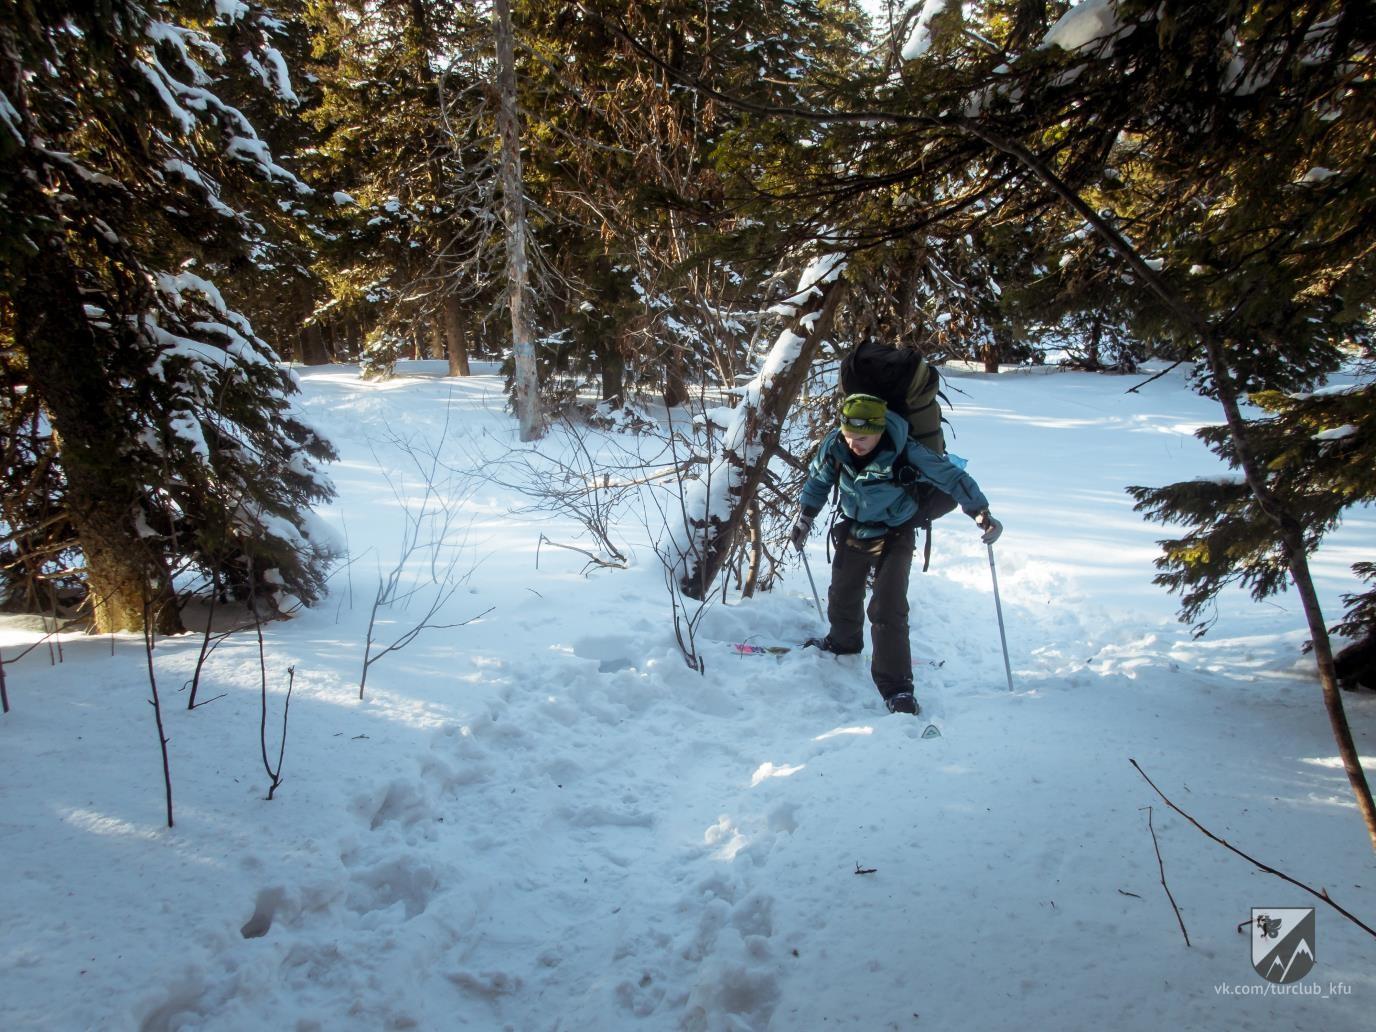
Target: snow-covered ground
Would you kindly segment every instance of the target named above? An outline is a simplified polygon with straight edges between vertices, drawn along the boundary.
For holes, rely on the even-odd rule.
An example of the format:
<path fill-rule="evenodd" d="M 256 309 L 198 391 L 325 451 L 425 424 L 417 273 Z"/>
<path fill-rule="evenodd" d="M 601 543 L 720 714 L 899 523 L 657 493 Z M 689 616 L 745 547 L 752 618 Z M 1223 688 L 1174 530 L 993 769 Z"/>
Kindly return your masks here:
<path fill-rule="evenodd" d="M 181 693 L 202 644 L 196 635 L 157 643 L 156 668 L 169 740 L 177 825 L 165 827 L 161 766 L 141 639 L 68 637 L 5 668 L 13 710 L 0 720 L 0 1027 L 7 1029 L 860 1029 L 1364 1029 L 1376 1011 L 1376 941 L 1320 902 L 1216 845 L 1166 807 L 1128 762 L 1133 758 L 1176 803 L 1236 846 L 1318 888 L 1371 924 L 1376 917 L 1376 863 L 1336 758 L 1293 595 L 1258 605 L 1232 592 L 1203 640 L 1173 620 L 1175 601 L 1150 583 L 1159 529 L 1137 518 L 1122 487 L 1217 473 L 1218 463 L 1189 432 L 1218 414 L 1174 373 L 1133 395 L 1130 379 L 1071 374 L 954 375 L 954 442 L 1008 528 L 996 551 L 1016 691 L 1007 691 L 986 551 L 958 513 L 938 524 L 931 572 L 914 575 L 911 593 L 919 699 L 944 733 L 922 738 L 928 719 L 886 715 L 860 661 L 815 655 L 736 656 L 721 642 L 793 642 L 820 629 L 801 567 L 772 595 L 712 606 L 698 630 L 707 672 L 688 670 L 675 647 L 664 580 L 641 511 L 629 506 L 613 528 L 631 568 L 583 572 L 586 557 L 539 540 L 594 548 L 573 519 L 534 511 L 510 486 L 527 460 L 493 375 L 448 381 L 420 363 L 389 384 L 364 384 L 347 368 L 302 369 L 307 413 L 341 448 L 331 520 L 353 555 L 320 607 L 266 628 L 269 757 L 275 761 L 289 666 L 294 670 L 282 785 L 269 803 L 260 736 L 258 643 L 252 631 L 231 636 L 208 660 L 194 711 Z M 415 457 L 431 447 L 453 471 L 432 478 L 453 515 L 434 569 L 464 578 L 434 622 L 448 625 L 375 662 L 357 698 L 372 599 L 424 497 Z M 1271 992 L 1251 967 L 1250 909 L 1318 906 L 1315 969 L 1293 992 Z M 1376 517 L 1356 513 L 1316 561 L 1329 618 L 1352 585 L 1347 566 L 1376 548 Z M 422 619 L 435 592 L 420 556 L 410 605 L 383 612 L 382 647 Z M 1376 699 L 1364 692 L 1345 699 L 1369 772 L 1376 766 Z M 11 618 L 0 627 L 6 660 L 37 638 L 32 622 Z M 573 440 L 558 430 L 539 449 L 577 464 Z M 1163 888 L 1152 828 L 1190 946 Z M 827 564 L 818 533 L 810 561 L 824 591 Z M 636 446 L 623 437 L 586 440 L 608 454 Z"/>

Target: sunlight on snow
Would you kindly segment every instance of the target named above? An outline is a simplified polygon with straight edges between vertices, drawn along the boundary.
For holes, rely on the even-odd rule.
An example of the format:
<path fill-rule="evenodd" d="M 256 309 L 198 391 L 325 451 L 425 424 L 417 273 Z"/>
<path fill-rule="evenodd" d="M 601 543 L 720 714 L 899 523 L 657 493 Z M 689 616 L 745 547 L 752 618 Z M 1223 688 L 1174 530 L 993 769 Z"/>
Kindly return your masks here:
<path fill-rule="evenodd" d="M 1342 759 L 1337 756 L 1323 756 L 1319 757 L 1301 757 L 1301 762 L 1308 765 L 1331 770 L 1344 770 Z M 1369 771 L 1376 771 L 1376 755 L 1360 757 L 1360 763 L 1363 769 Z"/>
<path fill-rule="evenodd" d="M 871 726 L 855 726 L 853 727 L 842 727 L 834 729 L 816 737 L 814 741 L 821 741 L 844 735 L 870 735 L 874 733 L 874 728 Z"/>
<path fill-rule="evenodd" d="M 315 697 L 316 701 L 351 709 L 366 709 L 370 715 L 415 729 L 428 730 L 452 725 L 454 713 L 446 707 L 398 694 L 392 691 L 377 687 L 370 683 L 363 700 L 357 698 L 357 685 L 346 685 L 342 692 L 320 692 Z"/>
<path fill-rule="evenodd" d="M 772 778 L 787 777 L 805 768 L 806 764 L 777 766 L 771 762 L 766 761 L 752 774 L 751 786 L 755 787 L 765 780 Z"/>
<path fill-rule="evenodd" d="M 749 842 L 727 816 L 722 815 L 715 825 L 708 828 L 704 834 L 704 842 L 709 846 L 718 846 L 712 855 L 714 859 L 732 861 L 736 856 Z"/>
<path fill-rule="evenodd" d="M 135 838 L 151 841 L 159 840 L 164 830 L 161 825 L 156 826 L 135 824 L 120 818 L 114 817 L 89 810 L 77 809 L 60 810 L 64 820 L 89 833 L 107 837 Z"/>

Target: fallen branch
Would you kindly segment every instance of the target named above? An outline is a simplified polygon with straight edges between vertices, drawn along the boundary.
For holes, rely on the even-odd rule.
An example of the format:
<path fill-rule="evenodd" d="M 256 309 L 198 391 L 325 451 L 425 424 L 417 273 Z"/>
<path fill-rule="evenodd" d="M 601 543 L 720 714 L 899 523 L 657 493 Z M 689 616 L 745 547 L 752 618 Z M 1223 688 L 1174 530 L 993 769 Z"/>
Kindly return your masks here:
<path fill-rule="evenodd" d="M 1376 931 L 1330 898 L 1326 890 L 1317 890 L 1276 869 L 1257 860 L 1210 831 L 1171 801 L 1144 772 L 1135 759 L 1130 758 L 1130 762 L 1139 773 L 1171 809 L 1178 813 L 1209 838 L 1251 863 L 1262 871 L 1276 876 L 1300 888 L 1323 901 L 1372 936 L 1376 938 Z"/>
<path fill-rule="evenodd" d="M 1164 863 L 1152 820 L 1152 807 L 1146 807 L 1148 815 L 1148 824 L 1157 856 L 1161 883 L 1172 906 L 1187 946 L 1192 946 L 1179 908 L 1167 883 L 1164 871 Z"/>

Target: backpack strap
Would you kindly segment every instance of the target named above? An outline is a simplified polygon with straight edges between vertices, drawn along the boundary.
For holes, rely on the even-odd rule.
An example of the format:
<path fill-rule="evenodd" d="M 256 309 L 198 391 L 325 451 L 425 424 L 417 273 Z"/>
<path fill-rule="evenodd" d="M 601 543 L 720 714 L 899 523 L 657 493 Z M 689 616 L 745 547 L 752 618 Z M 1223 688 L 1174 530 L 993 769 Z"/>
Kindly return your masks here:
<path fill-rule="evenodd" d="M 911 523 L 913 527 L 924 531 L 923 561 L 922 572 L 927 573 L 930 567 L 932 543 L 932 527 L 935 519 L 951 511 L 955 506 L 954 500 L 934 486 L 922 481 L 916 476 L 917 468 L 909 461 L 905 448 L 893 463 L 894 480 L 907 491 L 920 506 Z M 908 470 L 912 475 L 906 479 L 899 474 Z M 923 511 L 924 505 L 928 511 Z"/>

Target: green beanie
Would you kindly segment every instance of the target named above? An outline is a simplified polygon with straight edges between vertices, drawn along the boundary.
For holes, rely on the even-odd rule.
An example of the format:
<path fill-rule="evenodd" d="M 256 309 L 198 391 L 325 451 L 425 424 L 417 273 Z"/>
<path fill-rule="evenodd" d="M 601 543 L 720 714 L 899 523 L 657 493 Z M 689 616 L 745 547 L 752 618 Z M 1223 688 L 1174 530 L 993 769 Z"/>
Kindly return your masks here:
<path fill-rule="evenodd" d="M 841 425 L 843 429 L 859 434 L 881 434 L 885 431 L 887 406 L 883 399 L 867 394 L 853 394 L 846 397 L 841 404 Z"/>

